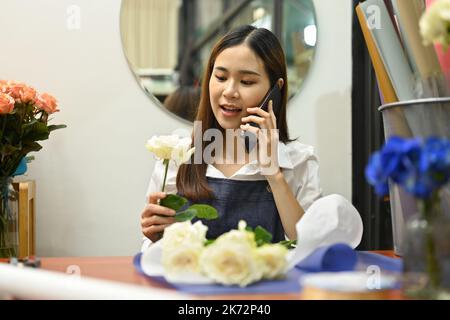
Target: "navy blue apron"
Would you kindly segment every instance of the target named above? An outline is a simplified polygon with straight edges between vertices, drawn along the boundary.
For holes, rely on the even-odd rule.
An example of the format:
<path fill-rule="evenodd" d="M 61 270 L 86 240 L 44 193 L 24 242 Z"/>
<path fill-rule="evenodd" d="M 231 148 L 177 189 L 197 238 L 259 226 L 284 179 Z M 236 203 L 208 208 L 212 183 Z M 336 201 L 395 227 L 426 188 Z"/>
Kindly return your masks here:
<path fill-rule="evenodd" d="M 214 207 L 218 210 L 219 218 L 214 220 L 208 220 L 202 219 L 202 223 L 208 226 L 207 239 L 215 239 L 224 233 L 237 228 L 239 220 L 245 220 L 248 226 L 253 228 L 260 226 L 269 231 L 273 235 L 272 242 L 277 242 L 285 240 L 285 234 L 276 205 L 267 180 L 253 181 L 245 181 L 206 177 L 209 185 L 214 193 L 215 199 L 196 202 L 198 203 L 208 204 Z M 193 218 L 193 223 L 199 219 Z M 192 205 L 190 201 L 187 205 Z"/>

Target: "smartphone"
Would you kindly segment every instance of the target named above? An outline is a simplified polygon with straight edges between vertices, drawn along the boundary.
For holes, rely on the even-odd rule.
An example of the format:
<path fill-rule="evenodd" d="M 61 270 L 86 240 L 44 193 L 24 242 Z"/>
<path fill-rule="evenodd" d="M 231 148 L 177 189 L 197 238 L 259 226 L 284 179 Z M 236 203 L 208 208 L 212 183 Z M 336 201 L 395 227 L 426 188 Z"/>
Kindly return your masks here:
<path fill-rule="evenodd" d="M 277 115 L 279 109 L 281 105 L 281 91 L 277 82 L 274 85 L 267 93 L 260 104 L 259 108 L 263 110 L 268 112 L 269 101 L 273 100 L 272 101 L 273 112 Z M 244 136 L 245 140 L 245 147 L 247 152 L 250 152 L 255 146 L 257 141 L 255 135 L 250 132 L 245 132 Z M 259 125 L 253 122 L 249 122 L 251 126 L 259 128 Z"/>

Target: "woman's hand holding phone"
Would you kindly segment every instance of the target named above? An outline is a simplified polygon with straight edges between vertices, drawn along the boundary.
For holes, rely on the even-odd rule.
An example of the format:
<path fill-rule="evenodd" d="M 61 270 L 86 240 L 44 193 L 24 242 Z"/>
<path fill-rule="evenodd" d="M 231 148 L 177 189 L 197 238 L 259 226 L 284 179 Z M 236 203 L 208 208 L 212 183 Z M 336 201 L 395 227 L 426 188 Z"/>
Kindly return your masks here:
<path fill-rule="evenodd" d="M 268 103 L 268 112 L 259 107 L 252 108 L 248 108 L 247 111 L 250 115 L 241 119 L 244 124 L 239 127 L 245 132 L 250 132 L 256 136 L 258 145 L 258 160 L 262 170 L 262 175 L 271 175 L 275 174 L 279 171 L 278 160 L 278 147 L 279 137 L 276 125 L 277 122 L 275 114 L 273 110 L 273 102 L 271 99 Z M 250 125 L 251 121 L 259 126 L 257 127 Z"/>

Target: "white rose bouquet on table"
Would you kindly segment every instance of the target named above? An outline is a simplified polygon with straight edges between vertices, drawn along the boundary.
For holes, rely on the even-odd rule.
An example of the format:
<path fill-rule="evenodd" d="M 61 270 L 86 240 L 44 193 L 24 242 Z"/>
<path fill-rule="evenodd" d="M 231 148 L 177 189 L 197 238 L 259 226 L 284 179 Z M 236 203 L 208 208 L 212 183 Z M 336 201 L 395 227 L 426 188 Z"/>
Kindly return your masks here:
<path fill-rule="evenodd" d="M 177 135 L 170 135 L 168 136 L 154 136 L 146 143 L 146 148 L 155 155 L 158 159 L 162 160 L 165 166 L 165 170 L 162 188 L 161 191 L 164 192 L 169 164 L 171 160 L 175 162 L 177 166 L 181 165 L 189 160 L 196 149 L 191 147 L 191 141 L 189 137 L 182 138 Z M 216 219 L 218 216 L 217 210 L 211 206 L 203 204 L 194 204 L 185 210 L 178 212 L 188 201 L 186 198 L 174 194 L 170 194 L 160 201 L 160 205 L 177 211 L 175 217 L 178 222 L 190 220 L 195 217 L 206 219 Z"/>
<path fill-rule="evenodd" d="M 218 283 L 226 285 L 238 285 L 243 287 L 263 279 L 273 279 L 283 277 L 286 270 L 288 249 L 283 244 L 270 244 L 271 235 L 260 226 L 254 229 L 247 228 L 245 221 L 241 221 L 237 230 L 232 230 L 223 234 L 215 240 L 206 240 L 205 235 L 208 228 L 199 221 L 192 225 L 190 221 L 176 223 L 166 228 L 162 241 L 162 262 L 166 276 L 171 281 L 190 274 L 202 275 Z"/>

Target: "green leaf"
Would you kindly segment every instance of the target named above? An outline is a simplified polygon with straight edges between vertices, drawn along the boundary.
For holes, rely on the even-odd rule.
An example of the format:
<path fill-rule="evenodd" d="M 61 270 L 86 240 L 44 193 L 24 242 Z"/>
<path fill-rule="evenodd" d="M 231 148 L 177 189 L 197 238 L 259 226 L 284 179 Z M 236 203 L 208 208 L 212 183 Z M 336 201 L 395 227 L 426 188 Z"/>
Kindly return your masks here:
<path fill-rule="evenodd" d="M 257 226 L 254 231 L 255 235 L 255 240 L 257 244 L 257 246 L 260 246 L 266 243 L 270 243 L 272 239 L 272 235 L 267 230 L 260 226 Z"/>
<path fill-rule="evenodd" d="M 172 194 L 168 194 L 165 198 L 160 200 L 160 205 L 174 210 L 177 211 L 183 207 L 188 201 L 186 198 L 176 195 Z"/>
<path fill-rule="evenodd" d="M 62 124 L 63 125 L 49 125 L 48 127 L 48 131 L 50 132 L 58 129 L 67 128 L 67 126 Z"/>
<path fill-rule="evenodd" d="M 177 222 L 181 222 L 189 220 L 191 220 L 195 217 L 197 217 L 201 219 L 205 219 L 209 220 L 218 218 L 218 213 L 216 209 L 213 207 L 208 205 L 202 204 L 194 204 L 187 209 L 181 212 L 178 212 L 175 216 L 175 218 Z"/>
<path fill-rule="evenodd" d="M 204 244 L 206 246 L 210 245 L 214 243 L 216 239 L 207 239 Z"/>
<path fill-rule="evenodd" d="M 34 126 L 38 123 L 38 120 L 34 119 L 32 121 L 23 123 L 21 128 L 24 135 L 26 135 L 33 130 Z"/>
<path fill-rule="evenodd" d="M 49 135 L 49 131 L 47 126 L 45 123 L 35 120 L 34 120 L 29 123 L 23 125 L 23 140 L 30 140 L 35 141 L 40 140 L 44 140 L 48 139 Z"/>
<path fill-rule="evenodd" d="M 16 152 L 20 150 L 20 149 L 21 148 L 10 145 L 1 145 L 0 148 L 0 153 L 3 155 L 11 155 Z"/>
<path fill-rule="evenodd" d="M 294 249 L 296 247 L 297 241 L 295 240 L 283 240 L 278 243 L 284 246 L 288 249 Z"/>
<path fill-rule="evenodd" d="M 24 141 L 22 148 L 22 152 L 23 154 L 27 154 L 34 151 L 34 152 L 39 151 L 42 147 L 39 143 L 32 141 Z"/>
<path fill-rule="evenodd" d="M 187 208 L 189 209 L 180 212 L 175 215 L 175 220 L 178 222 L 182 222 L 186 221 L 191 220 L 196 216 L 197 212 L 195 209 L 193 209 Z"/>
<path fill-rule="evenodd" d="M 205 219 L 210 220 L 218 218 L 218 214 L 217 210 L 213 207 L 209 205 L 203 204 L 195 204 L 191 206 L 187 209 L 192 209 L 197 211 L 196 216 L 201 219 Z"/>

